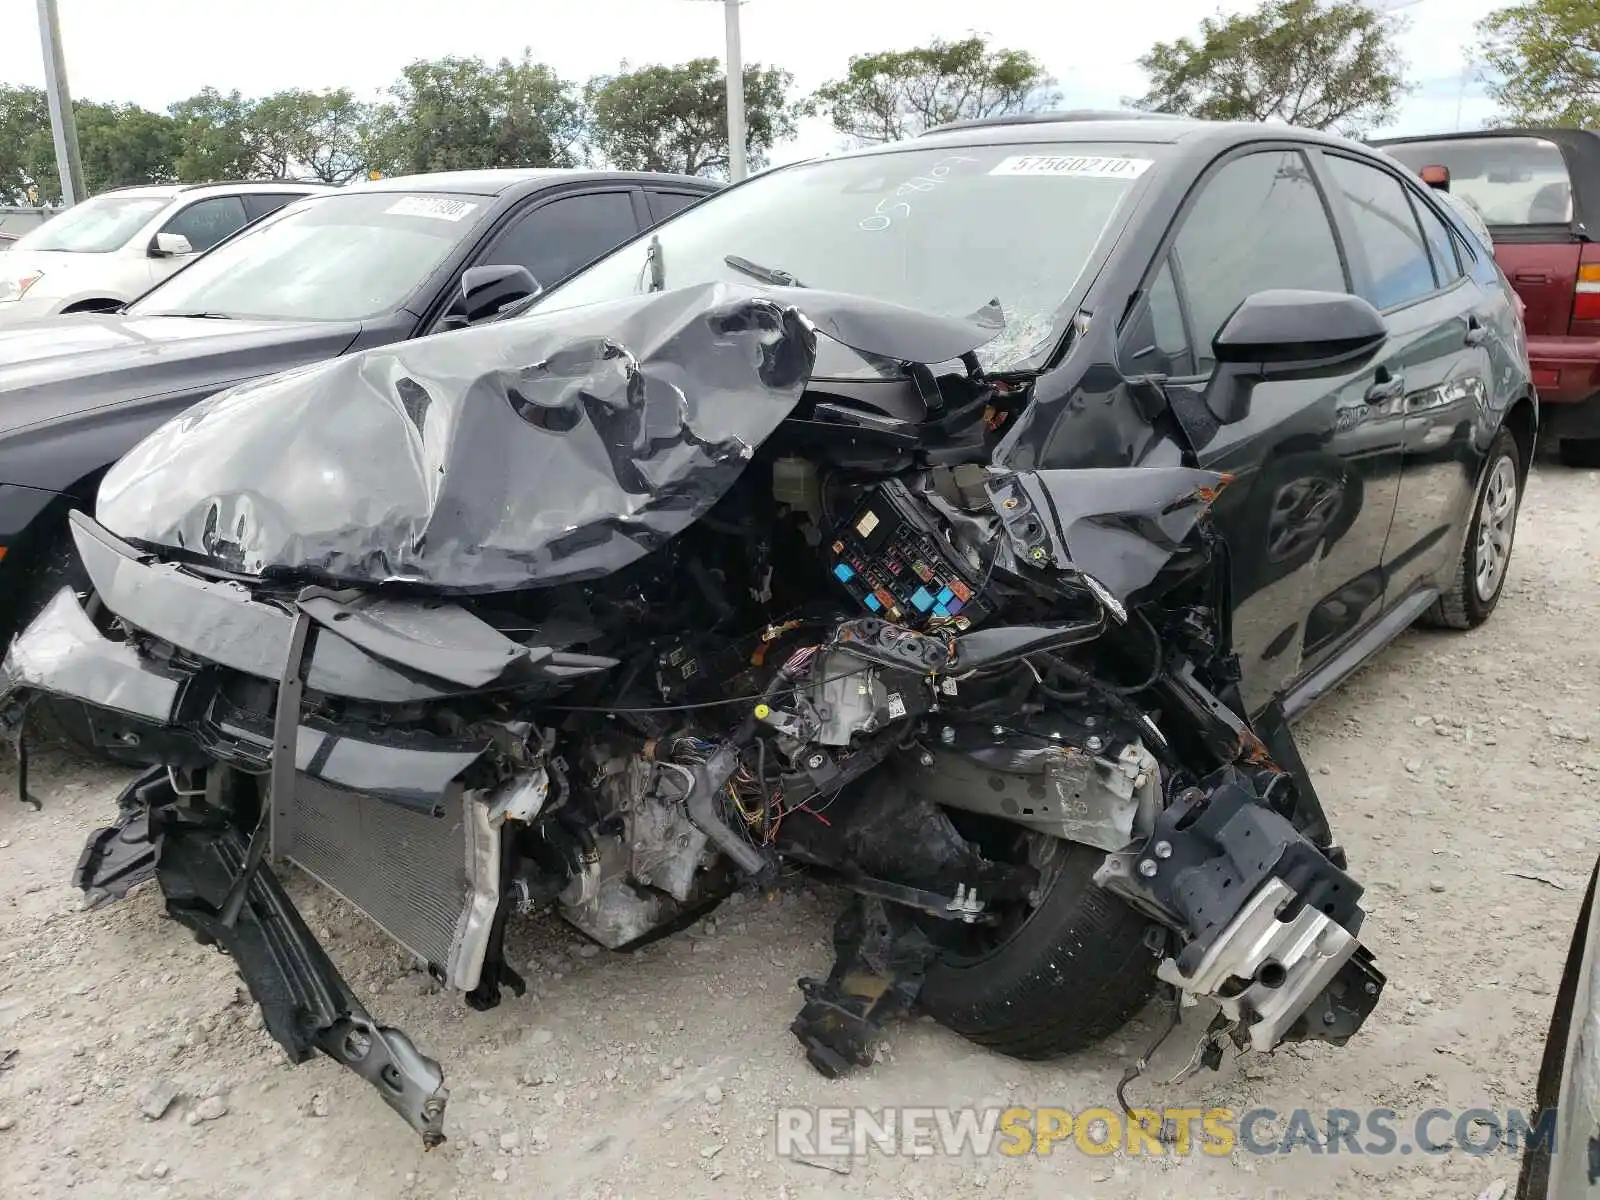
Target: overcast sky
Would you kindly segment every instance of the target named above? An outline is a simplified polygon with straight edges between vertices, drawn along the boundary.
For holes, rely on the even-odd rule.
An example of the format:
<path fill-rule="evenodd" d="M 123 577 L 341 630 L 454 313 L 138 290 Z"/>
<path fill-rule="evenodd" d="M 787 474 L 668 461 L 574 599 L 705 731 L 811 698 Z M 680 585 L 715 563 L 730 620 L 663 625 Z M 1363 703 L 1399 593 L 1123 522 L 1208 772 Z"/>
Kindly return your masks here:
<path fill-rule="evenodd" d="M 78 99 L 131 101 L 156 110 L 207 85 L 255 96 L 284 88 L 346 87 L 370 99 L 412 58 L 449 56 L 516 57 L 524 47 L 571 79 L 614 71 L 622 64 L 671 63 L 724 53 L 723 5 L 715 0 L 286 0 L 249 6 L 230 0 L 58 0 L 70 83 Z M 849 55 L 983 33 L 996 45 L 1031 50 L 1057 76 L 1068 107 L 1104 107 L 1141 92 L 1144 78 L 1134 62 L 1154 42 L 1191 34 L 1208 12 L 1253 7 L 1237 0 L 807 0 L 746 0 L 742 24 L 745 61 L 783 66 L 806 91 L 843 72 Z M 1494 112 L 1480 82 L 1463 82 L 1475 21 L 1497 6 L 1493 0 L 1371 0 L 1401 9 L 1410 24 L 1401 44 L 1415 90 L 1401 109 L 1394 133 L 1478 127 Z M 42 85 L 44 77 L 33 2 L 6 0 L 0 25 L 0 83 Z M 832 151 L 839 142 L 824 123 L 812 122 L 775 157 L 780 161 Z"/>

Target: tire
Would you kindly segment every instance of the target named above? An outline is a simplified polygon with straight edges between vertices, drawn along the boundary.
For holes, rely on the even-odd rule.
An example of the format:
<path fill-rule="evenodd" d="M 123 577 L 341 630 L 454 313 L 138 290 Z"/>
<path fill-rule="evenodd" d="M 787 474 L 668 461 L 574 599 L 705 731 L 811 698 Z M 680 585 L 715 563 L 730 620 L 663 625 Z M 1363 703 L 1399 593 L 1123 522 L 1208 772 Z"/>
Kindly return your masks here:
<path fill-rule="evenodd" d="M 126 750 L 98 745 L 94 742 L 88 716 L 81 704 L 45 696 L 37 699 L 29 710 L 28 726 L 31 733 L 81 754 L 108 763 L 120 765 L 148 765 L 148 759 Z M 26 589 L 15 628 L 19 631 L 25 628 L 63 587 L 70 587 L 82 598 L 93 590 L 69 536 L 49 547 L 31 573 L 32 578 Z"/>
<path fill-rule="evenodd" d="M 941 1024 L 973 1042 L 1014 1058 L 1037 1060 L 1081 1052 L 1117 1031 L 1144 1007 L 1154 990 L 1157 956 L 1145 939 L 1153 923 L 1092 882 L 1093 872 L 1105 858 L 1104 852 L 1077 844 L 1057 842 L 1059 867 L 1036 908 L 1019 927 L 986 952 L 964 956 L 946 953 L 929 969 L 920 997 L 919 1006 Z"/>
<path fill-rule="evenodd" d="M 1472 516 L 1462 553 L 1449 588 L 1427 613 L 1427 623 L 1439 627 L 1460 630 L 1474 629 L 1484 623 L 1497 607 L 1509 568 L 1524 477 L 1517 444 L 1509 432 L 1502 430 L 1491 444 L 1482 481 L 1475 495 Z M 1498 556 L 1498 571 L 1485 567 L 1484 558 L 1492 552 Z M 1486 521 L 1493 521 L 1498 537 L 1491 532 L 1485 541 Z M 1489 585 L 1483 586 L 1479 574 L 1487 570 Z"/>
<path fill-rule="evenodd" d="M 1600 439 L 1561 439 L 1558 445 L 1558 457 L 1562 464 L 1569 467 L 1583 469 L 1600 468 Z"/>

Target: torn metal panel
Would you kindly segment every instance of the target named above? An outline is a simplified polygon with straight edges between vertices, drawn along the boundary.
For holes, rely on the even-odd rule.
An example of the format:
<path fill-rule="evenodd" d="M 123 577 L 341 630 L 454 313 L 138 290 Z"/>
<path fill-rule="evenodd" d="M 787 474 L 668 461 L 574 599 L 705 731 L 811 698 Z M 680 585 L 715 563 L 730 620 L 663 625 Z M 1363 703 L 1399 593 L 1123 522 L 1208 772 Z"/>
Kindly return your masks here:
<path fill-rule="evenodd" d="M 1033 566 L 1076 570 L 1098 583 L 1120 604 L 1151 583 L 1178 553 L 1229 478 L 1226 474 L 1183 467 L 1137 467 L 1031 471 L 1001 476 L 989 485 L 990 496 L 1017 561 Z"/>
<path fill-rule="evenodd" d="M 913 767 L 918 788 L 931 799 L 949 807 L 991 815 L 1020 826 L 1111 852 L 1125 848 L 1133 836 L 1141 810 L 1149 811 L 1159 804 L 1160 777 L 1154 758 L 1137 742 L 1128 744 L 1115 760 L 1065 745 L 1040 742 L 1028 748 L 1009 747 L 932 755 Z"/>

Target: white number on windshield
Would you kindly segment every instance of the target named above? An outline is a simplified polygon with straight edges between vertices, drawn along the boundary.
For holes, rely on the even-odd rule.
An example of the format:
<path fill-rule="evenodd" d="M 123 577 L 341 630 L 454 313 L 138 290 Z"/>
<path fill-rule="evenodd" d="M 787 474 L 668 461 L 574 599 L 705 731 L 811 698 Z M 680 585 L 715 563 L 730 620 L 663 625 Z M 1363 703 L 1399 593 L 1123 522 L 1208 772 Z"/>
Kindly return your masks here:
<path fill-rule="evenodd" d="M 887 229 L 898 219 L 903 219 L 911 214 L 912 208 L 906 200 L 897 198 L 932 192 L 948 179 L 953 165 L 959 163 L 974 163 L 978 160 L 965 156 L 955 155 L 941 160 L 923 174 L 904 181 L 896 187 L 892 195 L 879 200 L 872 213 L 858 221 L 858 228 L 869 233 Z"/>

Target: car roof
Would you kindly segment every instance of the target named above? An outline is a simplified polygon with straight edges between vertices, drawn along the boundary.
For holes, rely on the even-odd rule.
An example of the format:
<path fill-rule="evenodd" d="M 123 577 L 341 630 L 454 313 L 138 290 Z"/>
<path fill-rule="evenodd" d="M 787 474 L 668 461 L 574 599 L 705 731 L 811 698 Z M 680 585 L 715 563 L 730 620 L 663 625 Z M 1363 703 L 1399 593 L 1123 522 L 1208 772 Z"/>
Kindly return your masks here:
<path fill-rule="evenodd" d="M 1142 142 L 1210 146 L 1220 150 L 1239 143 L 1264 140 L 1289 140 L 1366 149 L 1364 144 L 1342 136 L 1283 123 L 1215 121 L 1158 113 L 1103 113 L 1089 110 L 1074 112 L 1048 112 L 983 119 L 936 128 L 911 141 L 870 148 L 878 151 L 915 146 L 923 141 L 946 141 L 952 144 L 986 144 L 1070 142 Z"/>
<path fill-rule="evenodd" d="M 556 168 L 494 168 L 486 169 L 425 173 L 354 182 L 346 185 L 344 190 L 433 192 L 496 196 L 511 193 L 521 194 L 557 184 L 600 182 L 688 186 L 697 190 L 713 191 L 722 185 L 703 177 L 677 174 Z"/>
<path fill-rule="evenodd" d="M 282 180 L 229 181 L 191 184 L 136 185 L 106 190 L 96 194 L 139 198 L 143 197 L 169 199 L 209 190 L 224 190 L 231 193 L 265 193 L 280 194 L 286 190 L 323 191 L 332 189 L 332 185 L 319 182 L 286 179 Z"/>

